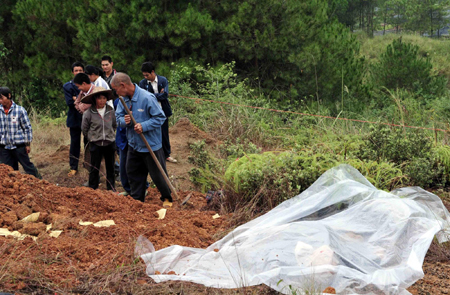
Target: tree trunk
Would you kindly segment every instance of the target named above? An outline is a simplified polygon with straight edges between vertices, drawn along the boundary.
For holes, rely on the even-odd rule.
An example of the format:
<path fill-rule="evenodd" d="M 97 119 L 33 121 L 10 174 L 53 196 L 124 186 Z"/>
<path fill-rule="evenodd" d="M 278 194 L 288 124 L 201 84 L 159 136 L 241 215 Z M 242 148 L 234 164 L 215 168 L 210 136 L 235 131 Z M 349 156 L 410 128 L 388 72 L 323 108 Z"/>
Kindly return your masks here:
<path fill-rule="evenodd" d="M 373 38 L 374 28 L 374 8 L 375 8 L 372 4 L 372 10 L 371 15 L 372 13 L 371 18 L 371 35 Z"/>
<path fill-rule="evenodd" d="M 431 37 L 433 37 L 433 22 L 432 9 L 430 9 L 430 25 Z"/>
<path fill-rule="evenodd" d="M 363 5 L 361 0 L 360 5 L 360 13 L 359 22 L 359 26 L 361 30 L 363 29 L 362 24 L 363 26 Z"/>

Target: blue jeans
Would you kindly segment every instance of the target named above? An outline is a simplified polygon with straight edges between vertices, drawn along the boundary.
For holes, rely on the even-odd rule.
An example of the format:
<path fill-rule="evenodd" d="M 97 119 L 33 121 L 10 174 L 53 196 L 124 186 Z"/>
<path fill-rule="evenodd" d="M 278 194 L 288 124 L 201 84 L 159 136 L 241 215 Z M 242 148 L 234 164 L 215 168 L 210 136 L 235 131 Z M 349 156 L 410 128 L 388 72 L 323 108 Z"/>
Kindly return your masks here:
<path fill-rule="evenodd" d="M 74 128 L 70 128 L 70 142 L 69 159 L 70 169 L 73 170 L 78 170 L 78 166 L 80 154 L 81 136 L 81 128 L 79 127 L 72 127 Z"/>

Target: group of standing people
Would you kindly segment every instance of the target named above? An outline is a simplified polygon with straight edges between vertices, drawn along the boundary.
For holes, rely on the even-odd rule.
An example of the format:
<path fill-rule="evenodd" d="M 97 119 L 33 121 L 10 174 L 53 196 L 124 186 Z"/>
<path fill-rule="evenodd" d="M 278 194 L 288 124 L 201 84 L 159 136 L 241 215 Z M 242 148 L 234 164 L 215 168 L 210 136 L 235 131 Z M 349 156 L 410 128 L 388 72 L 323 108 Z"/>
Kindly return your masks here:
<path fill-rule="evenodd" d="M 129 195 L 137 200 L 144 201 L 148 185 L 146 176 L 149 174 L 161 194 L 161 201 L 172 201 L 171 192 L 169 187 L 142 139 L 140 134 L 143 134 L 167 176 L 166 161 L 177 162 L 170 155 L 170 146 L 168 128 L 168 118 L 173 114 L 168 99 L 169 92 L 167 79 L 162 76 L 156 75 L 153 64 L 149 62 L 144 63 L 141 68 L 144 78 L 138 85 L 133 83 L 127 74 L 116 72 L 113 68 L 113 63 L 111 57 L 103 56 L 101 63 L 103 70 L 91 65 L 84 67 L 82 63 L 77 62 L 72 65 L 73 80 L 64 84 L 65 101 L 69 108 L 67 119 L 67 126 L 70 130 L 71 141 L 69 162 L 70 166 L 69 177 L 74 176 L 78 170 L 81 146 L 81 133 L 84 139 L 85 153 L 90 153 L 88 186 L 96 190 L 99 185 L 99 172 L 101 160 L 105 159 L 107 190 L 115 190 L 114 164 L 116 148 L 119 154 L 121 183 L 125 191 L 120 195 Z M 125 103 L 130 110 L 135 121 L 135 126 L 118 97 L 122 96 Z"/>

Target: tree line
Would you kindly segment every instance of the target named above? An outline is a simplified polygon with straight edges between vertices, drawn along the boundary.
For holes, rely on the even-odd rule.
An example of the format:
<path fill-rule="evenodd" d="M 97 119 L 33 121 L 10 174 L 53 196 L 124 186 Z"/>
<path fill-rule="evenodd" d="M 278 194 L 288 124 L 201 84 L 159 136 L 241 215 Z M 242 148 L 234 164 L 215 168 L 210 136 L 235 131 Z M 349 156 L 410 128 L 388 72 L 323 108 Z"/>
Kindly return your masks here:
<path fill-rule="evenodd" d="M 340 21 L 345 24 L 353 30 L 363 30 L 372 36 L 376 30 L 385 34 L 387 30 L 392 30 L 396 32 L 403 31 L 415 32 L 424 35 L 440 37 L 440 29 L 449 24 L 450 0 L 330 0 L 333 13 Z"/>
<path fill-rule="evenodd" d="M 234 61 L 236 73 L 254 82 L 255 88 L 270 94 L 271 98 L 279 100 L 312 97 L 322 99 L 330 99 L 339 93 L 342 75 L 346 85 L 357 85 L 359 78 L 351 73 L 358 72 L 362 66 L 355 56 L 358 51 L 358 44 L 346 26 L 330 16 L 328 2 L 324 0 L 298 1 L 260 0 L 220 1 L 206 0 L 189 2 L 185 1 L 165 0 L 154 3 L 143 0 L 108 0 L 82 1 L 75 4 L 69 1 L 4 0 L 0 8 L 0 40 L 1 64 L 0 79 L 31 100 L 39 101 L 44 97 L 55 101 L 61 98 L 61 84 L 70 79 L 70 64 L 78 59 L 90 64 L 99 65 L 101 56 L 107 54 L 112 56 L 117 69 L 129 73 L 135 80 L 140 78 L 140 65 L 145 61 L 155 62 L 160 73 L 167 75 L 173 61 L 189 65 L 196 63 L 215 66 Z"/>

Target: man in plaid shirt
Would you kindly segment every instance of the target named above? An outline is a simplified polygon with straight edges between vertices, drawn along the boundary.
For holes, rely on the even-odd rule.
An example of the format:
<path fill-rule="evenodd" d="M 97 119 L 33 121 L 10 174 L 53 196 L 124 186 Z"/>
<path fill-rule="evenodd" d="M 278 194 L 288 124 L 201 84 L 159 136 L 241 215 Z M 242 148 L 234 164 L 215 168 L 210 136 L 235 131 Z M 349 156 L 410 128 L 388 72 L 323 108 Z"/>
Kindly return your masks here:
<path fill-rule="evenodd" d="M 32 129 L 26 110 L 22 107 L 14 103 L 12 99 L 12 95 L 10 89 L 6 87 L 0 87 L 0 162 L 11 166 L 14 170 L 18 170 L 18 163 L 20 163 L 24 169 L 26 173 L 34 176 L 41 179 L 41 177 L 35 165 L 30 160 L 28 155 L 31 149 L 30 145 L 32 140 Z"/>

